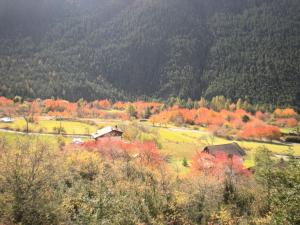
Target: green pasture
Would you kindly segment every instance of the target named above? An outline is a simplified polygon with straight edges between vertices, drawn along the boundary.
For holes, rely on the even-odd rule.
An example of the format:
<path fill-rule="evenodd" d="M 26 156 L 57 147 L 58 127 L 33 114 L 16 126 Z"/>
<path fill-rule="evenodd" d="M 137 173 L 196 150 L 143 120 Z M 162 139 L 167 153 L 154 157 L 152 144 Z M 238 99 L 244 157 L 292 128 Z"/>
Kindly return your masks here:
<path fill-rule="evenodd" d="M 60 135 L 55 136 L 53 135 L 29 135 L 25 134 L 9 133 L 0 131 L 0 138 L 2 139 L 4 138 L 8 143 L 8 144 L 12 145 L 18 141 L 27 140 L 29 138 L 33 140 L 37 140 L 43 141 L 48 143 L 54 148 L 58 148 L 59 146 L 59 141 L 62 141 L 66 143 L 66 144 L 71 143 L 73 138 L 60 136 Z"/>
<path fill-rule="evenodd" d="M 153 126 L 149 123 L 134 121 L 135 122 L 112 120 L 94 119 L 90 120 L 96 125 L 91 125 L 83 121 L 62 121 L 50 120 L 45 118 L 36 123 L 30 123 L 29 128 L 31 132 L 37 132 L 46 133 L 53 132 L 54 127 L 63 127 L 67 134 L 89 134 L 96 131 L 98 129 L 109 125 L 113 126 L 117 124 L 130 125 L 134 124 L 141 125 L 146 128 L 147 132 L 140 136 L 146 140 L 150 137 L 157 139 L 157 140 L 161 146 L 161 152 L 167 156 L 174 170 L 180 174 L 184 174 L 188 172 L 189 168 L 183 166 L 183 159 L 186 159 L 190 165 L 194 154 L 208 145 L 216 145 L 230 143 L 233 141 L 217 137 L 211 135 L 203 128 L 198 127 L 186 128 L 179 128 L 174 126 L 162 127 Z M 298 144 L 291 145 L 282 143 L 271 143 L 251 141 L 235 141 L 246 150 L 247 154 L 245 158 L 245 166 L 250 167 L 254 165 L 254 156 L 256 149 L 263 146 L 275 153 L 288 153 L 291 149 L 295 155 L 300 155 L 300 145 Z M 0 128 L 7 128 L 13 130 L 18 130 L 22 131 L 26 126 L 25 120 L 21 118 L 16 118 L 14 122 L 10 124 L 6 124 L 0 123 Z M 5 136 L 8 140 L 12 142 L 16 141 L 16 138 L 25 138 L 25 135 L 10 133 L 0 132 L 0 137 Z M 48 135 L 41 135 L 40 138 L 50 142 L 55 146 L 57 145 L 58 136 Z M 64 138 L 66 143 L 71 142 L 72 138 Z"/>
<path fill-rule="evenodd" d="M 171 157 L 171 163 L 174 169 L 180 173 L 185 173 L 189 169 L 182 166 L 183 158 L 186 158 L 190 164 L 192 158 L 196 151 L 201 150 L 208 145 L 215 145 L 231 143 L 234 141 L 228 140 L 223 138 L 215 137 L 211 135 L 203 129 L 197 130 L 173 128 L 161 128 L 155 127 L 158 131 L 159 135 L 159 140 L 162 146 L 162 152 L 167 155 Z M 300 145 L 296 144 L 292 145 L 280 143 L 271 143 L 251 141 L 235 141 L 243 148 L 247 151 L 247 155 L 245 158 L 245 166 L 248 167 L 254 166 L 254 158 L 255 152 L 258 148 L 263 146 L 275 153 L 280 153 L 284 154 L 289 153 L 291 149 L 295 155 L 300 155 Z"/>
<path fill-rule="evenodd" d="M 66 134 L 90 134 L 94 132 L 99 128 L 95 125 L 91 125 L 83 122 L 65 121 L 61 121 L 51 120 L 41 119 L 43 120 L 40 120 L 36 123 L 29 123 L 29 131 L 32 132 L 46 133 L 50 133 L 54 132 L 54 128 L 62 127 L 65 130 Z M 13 123 L 0 123 L 0 128 L 4 128 L 17 131 L 25 131 L 26 129 L 26 121 L 22 118 L 16 118 Z"/>
<path fill-rule="evenodd" d="M 300 126 L 293 128 L 286 128 L 288 127 L 282 128 L 280 129 L 283 134 L 288 134 L 293 133 L 298 131 L 299 133 L 300 129 Z"/>

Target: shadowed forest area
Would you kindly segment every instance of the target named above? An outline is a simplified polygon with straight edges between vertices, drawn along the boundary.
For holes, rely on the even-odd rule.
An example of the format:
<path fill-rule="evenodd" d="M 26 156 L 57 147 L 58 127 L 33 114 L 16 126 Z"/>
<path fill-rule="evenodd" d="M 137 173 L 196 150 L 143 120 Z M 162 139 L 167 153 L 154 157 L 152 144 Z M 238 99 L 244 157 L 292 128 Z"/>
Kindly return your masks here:
<path fill-rule="evenodd" d="M 17 95 L 29 98 L 44 98 L 57 97 L 75 101 L 81 98 L 91 100 L 107 98 L 117 100 L 132 100 L 137 97 L 165 98 L 171 96 L 196 99 L 202 97 L 211 98 L 220 95 L 236 100 L 240 98 L 254 103 L 267 103 L 284 106 L 291 105 L 299 107 L 299 38 L 300 34 L 299 19 L 300 3 L 296 0 L 266 0 L 260 1 L 238 0 L 191 0 L 187 1 L 173 0 L 146 0 L 142 1 L 132 0 L 97 1 L 93 0 L 60 1 L 4 0 L 0 2 L 0 75 L 1 79 L 0 94 L 11 98 Z"/>

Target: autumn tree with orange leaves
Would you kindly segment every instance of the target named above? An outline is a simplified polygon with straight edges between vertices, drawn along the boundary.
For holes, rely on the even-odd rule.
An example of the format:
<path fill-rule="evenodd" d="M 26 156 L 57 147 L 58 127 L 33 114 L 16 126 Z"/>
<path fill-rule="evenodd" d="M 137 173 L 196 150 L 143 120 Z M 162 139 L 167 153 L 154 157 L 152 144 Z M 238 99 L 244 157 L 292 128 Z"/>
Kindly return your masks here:
<path fill-rule="evenodd" d="M 17 105 L 10 99 L 4 97 L 0 97 L 0 115 L 11 117 L 15 114 L 17 109 Z"/>
<path fill-rule="evenodd" d="M 241 131 L 239 135 L 241 138 L 248 139 L 263 139 L 265 138 L 271 140 L 279 140 L 280 136 L 281 136 L 281 132 L 279 128 L 275 126 L 269 125 L 259 121 L 257 122 L 253 122 L 246 124 L 242 131 Z"/>
<path fill-rule="evenodd" d="M 294 109 L 290 108 L 282 109 L 278 108 L 274 111 L 274 115 L 279 118 L 287 118 L 296 117 L 298 115 L 296 111 Z"/>

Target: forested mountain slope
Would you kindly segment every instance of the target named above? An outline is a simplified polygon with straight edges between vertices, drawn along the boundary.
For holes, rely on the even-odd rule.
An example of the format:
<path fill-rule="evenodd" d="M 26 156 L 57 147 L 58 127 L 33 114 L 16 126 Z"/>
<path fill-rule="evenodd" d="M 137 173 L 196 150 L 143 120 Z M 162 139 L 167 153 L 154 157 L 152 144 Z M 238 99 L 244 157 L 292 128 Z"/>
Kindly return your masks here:
<path fill-rule="evenodd" d="M 168 97 L 173 95 L 185 98 L 211 97 L 217 95 L 224 95 L 230 98 L 245 98 L 253 102 L 299 105 L 300 89 L 300 4 L 299 0 L 190 0 L 186 1 L 178 0 L 52 0 L 35 1 L 5 0 L 0 2 L 0 95 L 11 97 L 18 95 L 29 97 L 59 97 L 75 100 L 82 97 L 87 99 L 102 98 L 122 99 L 142 96 L 159 97 Z"/>

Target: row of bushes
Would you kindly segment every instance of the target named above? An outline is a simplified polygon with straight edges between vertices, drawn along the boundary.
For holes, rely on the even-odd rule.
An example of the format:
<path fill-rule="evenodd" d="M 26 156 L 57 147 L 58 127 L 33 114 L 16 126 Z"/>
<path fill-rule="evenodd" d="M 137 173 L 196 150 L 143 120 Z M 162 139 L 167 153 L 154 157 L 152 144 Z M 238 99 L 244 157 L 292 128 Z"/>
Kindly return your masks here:
<path fill-rule="evenodd" d="M 179 177 L 174 174 L 167 164 L 145 164 L 135 158 L 115 158 L 111 159 L 98 152 L 69 147 L 59 151 L 53 145 L 32 137 L 17 140 L 13 145 L 8 145 L 6 138 L 0 138 L 0 224 L 50 224 L 105 224 L 128 225 L 144 224 L 155 225 L 230 224 L 299 224 L 300 220 L 299 213 L 300 201 L 298 193 L 300 164 L 292 158 L 279 167 L 277 162 L 272 159 L 270 152 L 265 149 L 259 150 L 256 156 L 256 175 L 245 177 L 232 175 L 227 177 L 203 173 L 191 174 L 185 177 Z"/>

